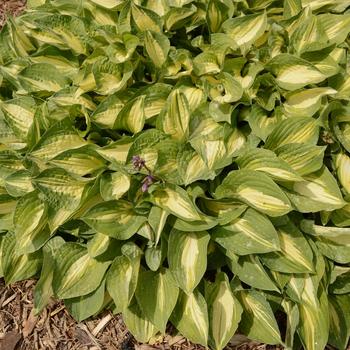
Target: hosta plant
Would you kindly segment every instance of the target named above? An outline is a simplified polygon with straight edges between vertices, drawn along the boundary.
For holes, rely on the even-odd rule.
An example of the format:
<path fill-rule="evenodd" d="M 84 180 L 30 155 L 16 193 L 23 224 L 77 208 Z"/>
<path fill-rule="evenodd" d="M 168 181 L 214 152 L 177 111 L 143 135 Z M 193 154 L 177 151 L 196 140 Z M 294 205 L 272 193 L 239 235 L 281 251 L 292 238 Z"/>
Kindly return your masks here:
<path fill-rule="evenodd" d="M 63 299 L 66 306 L 77 320 L 83 320 L 107 308 L 122 315 L 127 326 L 139 342 L 146 342 L 159 333 L 165 333 L 168 321 L 186 338 L 215 350 L 222 350 L 237 330 L 254 340 L 270 344 L 281 344 L 288 349 L 323 350 L 328 342 L 339 350 L 347 347 L 350 331 L 350 65 L 349 55 L 350 9 L 347 0 L 29 0 L 27 11 L 16 19 L 9 19 L 0 34 L 0 271 L 8 284 L 36 275 L 35 310 L 38 314 L 52 297 Z"/>

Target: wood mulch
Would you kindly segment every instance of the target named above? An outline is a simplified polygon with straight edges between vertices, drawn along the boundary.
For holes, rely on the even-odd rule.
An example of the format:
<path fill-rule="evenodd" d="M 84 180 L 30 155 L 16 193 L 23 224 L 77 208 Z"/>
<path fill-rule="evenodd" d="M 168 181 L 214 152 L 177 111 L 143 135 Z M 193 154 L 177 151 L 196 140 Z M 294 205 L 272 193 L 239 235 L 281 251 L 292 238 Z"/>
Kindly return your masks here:
<path fill-rule="evenodd" d="M 26 2 L 26 0 L 0 0 L 0 28 L 2 27 L 8 15 L 12 15 L 16 16 L 24 10 Z"/>
<path fill-rule="evenodd" d="M 69 314 L 62 302 L 53 300 L 43 311 L 40 315 L 35 316 L 33 312 L 33 292 L 35 285 L 35 280 L 18 282 L 10 286 L 5 286 L 4 280 L 0 278 L 0 350 L 122 350 L 204 350 L 204 347 L 193 344 L 174 331 L 166 336 L 155 339 L 153 344 L 139 344 L 127 330 L 120 315 L 114 315 L 107 311 L 102 313 L 99 317 L 89 319 L 83 322 L 77 323 Z M 260 350 L 277 348 L 252 342 L 242 335 L 236 335 L 225 350 Z"/>

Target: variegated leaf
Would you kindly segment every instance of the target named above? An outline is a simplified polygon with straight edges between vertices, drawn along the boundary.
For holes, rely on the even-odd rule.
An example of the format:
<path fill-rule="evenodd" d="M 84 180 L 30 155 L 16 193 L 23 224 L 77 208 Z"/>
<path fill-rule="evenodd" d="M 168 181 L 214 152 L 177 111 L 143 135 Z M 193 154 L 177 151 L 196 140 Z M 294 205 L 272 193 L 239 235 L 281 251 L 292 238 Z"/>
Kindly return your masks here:
<path fill-rule="evenodd" d="M 136 298 L 141 309 L 150 321 L 163 333 L 165 333 L 167 322 L 176 304 L 179 292 L 179 290 L 176 286 L 170 271 L 166 269 L 155 272 L 149 271 L 141 272 L 138 282 L 138 287 L 136 291 Z"/>
<path fill-rule="evenodd" d="M 243 291 L 238 294 L 238 297 L 243 307 L 242 320 L 240 326 L 243 332 L 249 337 L 257 341 L 272 344 L 279 344 L 282 342 L 278 326 L 270 305 L 263 295 L 256 291 L 252 290 L 253 291 Z"/>
<path fill-rule="evenodd" d="M 242 216 L 234 220 L 223 226 L 216 227 L 212 232 L 213 232 L 212 238 L 218 243 L 224 247 L 228 253 L 231 253 L 241 255 L 265 253 L 278 250 L 280 249 L 280 242 L 276 230 L 268 218 L 264 215 L 251 208 L 250 208 L 242 214 Z"/>
<path fill-rule="evenodd" d="M 189 338 L 192 342 L 207 346 L 209 334 L 209 324 L 207 304 L 202 294 L 197 290 L 188 294 L 180 292 L 178 301 L 174 311 L 171 317 L 171 321 L 176 327 L 185 337 Z"/>
<path fill-rule="evenodd" d="M 225 347 L 234 334 L 240 321 L 242 312 L 242 307 L 232 291 L 227 277 L 223 272 L 217 275 L 215 283 L 207 285 L 205 295 L 208 306 L 209 324 L 209 343 L 213 349 L 221 350 Z"/>
<path fill-rule="evenodd" d="M 291 209 L 291 205 L 288 199 L 282 190 L 265 174 L 250 170 L 244 169 L 245 170 L 232 171 L 224 180 L 221 185 L 217 187 L 215 194 L 217 198 L 237 198 L 265 214 L 272 216 L 279 216 L 288 213 Z"/>
<path fill-rule="evenodd" d="M 199 283 L 205 272 L 207 263 L 207 247 L 210 238 L 208 232 L 184 232 L 173 229 L 169 236 L 168 261 L 170 270 L 178 286 L 187 293 L 191 293 Z"/>
<path fill-rule="evenodd" d="M 76 243 L 64 243 L 58 250 L 55 255 L 55 268 L 53 282 L 53 288 L 56 295 L 60 298 L 72 298 L 88 294 L 95 290 L 100 284 L 105 273 L 111 262 L 109 261 L 102 262 L 90 257 L 86 249 L 78 244 Z"/>

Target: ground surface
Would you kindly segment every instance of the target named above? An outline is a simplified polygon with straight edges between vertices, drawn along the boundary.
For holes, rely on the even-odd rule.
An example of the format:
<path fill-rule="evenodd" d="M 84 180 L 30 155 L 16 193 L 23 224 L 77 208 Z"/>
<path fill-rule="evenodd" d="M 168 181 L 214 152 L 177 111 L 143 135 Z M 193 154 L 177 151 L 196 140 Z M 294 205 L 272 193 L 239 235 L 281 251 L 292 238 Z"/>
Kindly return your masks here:
<path fill-rule="evenodd" d="M 9 14 L 17 15 L 19 13 L 23 10 L 25 6 L 26 0 L 0 0 L 0 27 L 2 26 L 5 21 L 6 16 Z"/>

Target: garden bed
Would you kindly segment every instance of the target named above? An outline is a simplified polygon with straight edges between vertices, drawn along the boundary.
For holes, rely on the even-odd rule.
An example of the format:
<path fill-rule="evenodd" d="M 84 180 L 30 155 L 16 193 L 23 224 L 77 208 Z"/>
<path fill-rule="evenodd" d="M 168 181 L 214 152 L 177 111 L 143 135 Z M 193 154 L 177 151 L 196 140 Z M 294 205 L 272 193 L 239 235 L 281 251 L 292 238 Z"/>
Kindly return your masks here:
<path fill-rule="evenodd" d="M 0 350 L 76 350 L 164 350 L 205 350 L 202 346 L 192 344 L 180 335 L 169 335 L 154 340 L 156 344 L 138 344 L 126 328 L 120 315 L 113 316 L 108 310 L 97 317 L 78 323 L 71 317 L 62 302 L 52 301 L 39 316 L 33 316 L 33 292 L 35 285 L 35 280 L 30 280 L 19 282 L 6 287 L 2 278 L 0 284 Z M 250 342 L 243 335 L 236 335 L 227 350 L 254 350 L 276 349 L 276 347 Z"/>

